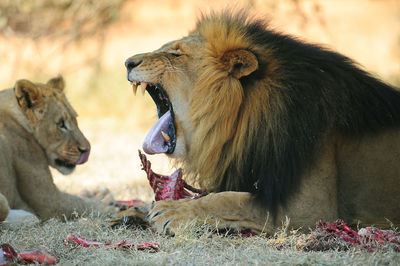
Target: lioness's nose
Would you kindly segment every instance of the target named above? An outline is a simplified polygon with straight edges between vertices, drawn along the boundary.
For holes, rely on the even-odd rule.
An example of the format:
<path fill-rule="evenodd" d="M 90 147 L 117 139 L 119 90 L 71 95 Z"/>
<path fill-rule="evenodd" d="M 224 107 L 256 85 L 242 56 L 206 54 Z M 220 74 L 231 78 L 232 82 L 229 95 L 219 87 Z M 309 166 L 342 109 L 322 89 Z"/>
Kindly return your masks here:
<path fill-rule="evenodd" d="M 134 68 L 139 65 L 142 61 L 142 60 L 135 61 L 131 59 L 127 59 L 125 62 L 125 66 L 126 66 L 128 72 L 129 72 Z"/>
<path fill-rule="evenodd" d="M 90 149 L 78 147 L 79 152 L 82 153 L 86 152 Z"/>
<path fill-rule="evenodd" d="M 78 151 L 81 153 L 89 152 L 90 150 L 90 143 L 89 145 L 85 146 L 87 145 L 83 146 L 83 145 L 78 146 Z"/>

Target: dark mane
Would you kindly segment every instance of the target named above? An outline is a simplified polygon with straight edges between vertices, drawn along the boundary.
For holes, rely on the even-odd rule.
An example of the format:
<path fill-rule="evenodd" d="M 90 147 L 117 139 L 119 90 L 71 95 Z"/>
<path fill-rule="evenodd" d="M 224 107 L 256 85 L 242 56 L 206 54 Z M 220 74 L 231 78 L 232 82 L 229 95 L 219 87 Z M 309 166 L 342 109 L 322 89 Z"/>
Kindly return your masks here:
<path fill-rule="evenodd" d="M 268 30 L 261 21 L 250 22 L 240 14 L 237 23 L 243 23 L 243 30 L 254 46 L 247 48 L 254 53 L 259 61 L 259 70 L 240 80 L 246 95 L 262 82 L 278 84 L 273 92 L 269 95 L 271 102 L 265 103 L 268 107 L 269 113 L 265 112 L 257 117 L 260 127 L 248 140 L 243 152 L 241 167 L 237 168 L 237 161 L 232 161 L 225 174 L 220 187 L 221 191 L 228 190 L 253 192 L 257 200 L 269 209 L 272 214 L 276 214 L 279 205 L 284 205 L 299 186 L 303 174 L 313 163 L 316 150 L 323 135 L 333 130 L 346 137 L 358 138 L 366 134 L 373 134 L 382 130 L 400 126 L 400 92 L 370 75 L 359 67 L 349 58 L 320 46 L 306 43 L 289 36 Z M 269 130 L 266 124 L 271 114 L 275 117 L 273 130 Z M 226 19 L 235 20 L 234 16 L 225 14 Z M 278 66 L 271 71 L 272 62 Z M 279 103 L 273 103 L 274 99 L 279 99 Z"/>

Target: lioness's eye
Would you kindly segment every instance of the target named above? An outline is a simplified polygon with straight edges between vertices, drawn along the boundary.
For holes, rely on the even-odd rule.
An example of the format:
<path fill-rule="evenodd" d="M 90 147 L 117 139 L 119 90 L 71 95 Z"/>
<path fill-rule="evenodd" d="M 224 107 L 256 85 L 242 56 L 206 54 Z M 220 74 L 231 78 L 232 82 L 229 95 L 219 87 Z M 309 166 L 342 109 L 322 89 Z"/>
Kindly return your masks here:
<path fill-rule="evenodd" d="M 172 56 L 177 57 L 181 56 L 181 54 L 173 53 L 171 53 Z"/>
<path fill-rule="evenodd" d="M 60 129 L 65 129 L 66 130 L 67 129 L 65 124 L 64 120 L 60 120 L 57 124 Z"/>

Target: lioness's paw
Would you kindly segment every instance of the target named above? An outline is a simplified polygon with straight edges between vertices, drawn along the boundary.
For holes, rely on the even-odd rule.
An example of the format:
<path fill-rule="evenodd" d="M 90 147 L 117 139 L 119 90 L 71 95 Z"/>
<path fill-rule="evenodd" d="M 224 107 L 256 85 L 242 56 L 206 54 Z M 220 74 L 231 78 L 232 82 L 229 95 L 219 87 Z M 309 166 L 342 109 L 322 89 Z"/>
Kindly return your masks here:
<path fill-rule="evenodd" d="M 86 189 L 81 191 L 78 195 L 85 198 L 95 199 L 101 201 L 104 206 L 109 206 L 113 205 L 114 201 L 115 201 L 111 191 L 108 188 L 100 186 L 98 187 L 94 188 L 96 189 L 88 190 Z"/>
<path fill-rule="evenodd" d="M 186 199 L 180 200 L 164 200 L 155 202 L 153 207 L 150 211 L 146 219 L 147 219 L 151 227 L 158 233 L 170 235 L 174 235 L 187 224 L 196 222 L 200 219 L 199 214 L 195 212 L 196 208 L 196 200 Z"/>

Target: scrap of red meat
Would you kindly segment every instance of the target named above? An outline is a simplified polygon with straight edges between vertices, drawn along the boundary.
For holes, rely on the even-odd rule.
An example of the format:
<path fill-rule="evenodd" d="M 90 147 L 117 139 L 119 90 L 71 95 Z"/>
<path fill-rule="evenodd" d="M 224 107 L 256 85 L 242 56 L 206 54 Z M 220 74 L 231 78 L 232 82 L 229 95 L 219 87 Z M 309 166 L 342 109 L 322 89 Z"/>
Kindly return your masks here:
<path fill-rule="evenodd" d="M 127 242 L 126 240 L 122 240 L 117 242 L 111 243 L 105 243 L 97 241 L 92 241 L 82 237 L 78 235 L 68 235 L 66 239 L 68 243 L 71 243 L 79 245 L 85 247 L 96 246 L 94 247 L 105 246 L 116 247 L 131 248 L 135 248 L 139 250 L 151 250 L 156 251 L 159 249 L 160 245 L 157 243 L 148 243 L 150 242 L 137 243 Z"/>
<path fill-rule="evenodd" d="M 156 201 L 168 199 L 176 200 L 185 198 L 189 198 L 196 199 L 208 193 L 199 189 L 194 188 L 186 183 L 182 178 L 182 170 L 178 169 L 169 176 L 162 175 L 155 173 L 151 170 L 151 163 L 147 159 L 145 155 L 139 150 L 139 156 L 142 163 L 142 168 L 146 173 L 150 184 L 155 194 L 155 199 Z M 191 192 L 196 193 L 196 194 L 189 193 Z"/>
<path fill-rule="evenodd" d="M 24 264 L 33 263 L 45 264 L 49 265 L 58 263 L 59 262 L 58 258 L 57 258 L 46 251 L 41 250 L 37 250 L 20 252 L 16 251 L 11 245 L 7 244 L 0 244 L 0 265 L 8 265 L 8 263 L 20 263 Z"/>
<path fill-rule="evenodd" d="M 338 220 L 332 223 L 319 221 L 317 224 L 316 229 L 307 235 L 303 235 L 297 240 L 296 245 L 297 248 L 307 251 L 321 251 L 331 249 L 346 250 L 352 247 L 358 247 L 364 250 L 370 251 L 385 250 L 391 249 L 400 253 L 400 234 L 392 230 L 383 230 L 373 227 L 368 227 L 362 228 L 357 232 L 349 227 L 342 220 Z"/>

